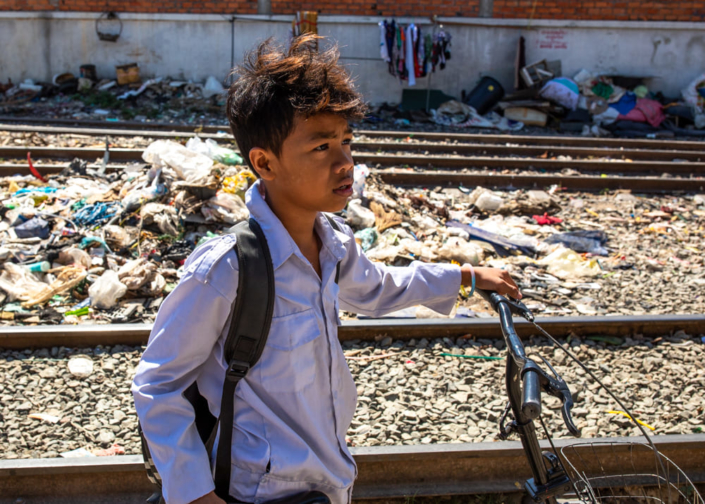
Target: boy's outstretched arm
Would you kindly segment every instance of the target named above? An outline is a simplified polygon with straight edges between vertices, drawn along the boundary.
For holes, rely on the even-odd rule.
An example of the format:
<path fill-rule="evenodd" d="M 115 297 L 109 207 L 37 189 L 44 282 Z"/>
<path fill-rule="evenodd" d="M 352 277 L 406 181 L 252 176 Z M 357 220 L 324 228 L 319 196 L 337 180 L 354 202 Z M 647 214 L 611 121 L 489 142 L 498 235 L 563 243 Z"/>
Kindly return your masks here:
<path fill-rule="evenodd" d="M 355 243 L 352 231 L 348 226 L 341 226 L 349 239 L 346 244 L 347 256 L 341 263 L 340 288 L 339 298 L 341 309 L 374 317 L 381 316 L 391 312 L 420 304 L 441 313 L 449 314 L 456 302 L 461 283 L 465 285 L 471 285 L 471 272 L 469 266 L 460 267 L 452 264 L 437 264 L 414 261 L 408 267 L 395 267 L 373 262 L 366 257 L 359 246 Z M 520 296 L 518 289 L 507 272 L 492 268 L 479 268 L 475 269 L 477 288 L 493 290 L 516 297 Z"/>

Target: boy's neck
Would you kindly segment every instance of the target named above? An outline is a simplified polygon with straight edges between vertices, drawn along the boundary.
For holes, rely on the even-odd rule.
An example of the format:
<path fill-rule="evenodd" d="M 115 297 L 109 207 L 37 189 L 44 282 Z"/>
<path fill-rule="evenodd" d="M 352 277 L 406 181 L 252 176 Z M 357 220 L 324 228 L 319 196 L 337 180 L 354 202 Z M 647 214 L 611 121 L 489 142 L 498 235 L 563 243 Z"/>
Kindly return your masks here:
<path fill-rule="evenodd" d="M 280 221 L 304 255 L 308 256 L 307 252 L 311 252 L 313 248 L 319 249 L 314 230 L 316 217 L 318 212 L 313 212 L 291 205 L 285 198 L 277 197 L 265 189 L 266 195 L 264 199 L 272 211 Z"/>

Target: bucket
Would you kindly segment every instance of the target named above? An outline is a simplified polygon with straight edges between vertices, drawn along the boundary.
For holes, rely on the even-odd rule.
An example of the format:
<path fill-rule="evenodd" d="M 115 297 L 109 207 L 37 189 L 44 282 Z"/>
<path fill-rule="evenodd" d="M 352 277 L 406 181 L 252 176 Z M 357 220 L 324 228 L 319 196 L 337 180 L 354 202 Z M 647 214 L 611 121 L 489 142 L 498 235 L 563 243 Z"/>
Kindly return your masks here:
<path fill-rule="evenodd" d="M 536 110 L 524 107 L 514 107 L 505 109 L 504 116 L 508 119 L 522 122 L 527 125 L 545 126 L 547 121 L 547 114 Z"/>
<path fill-rule="evenodd" d="M 136 62 L 131 64 L 116 66 L 117 81 L 119 85 L 131 84 L 140 82 L 140 78 L 139 67 Z"/>
<path fill-rule="evenodd" d="M 504 89 L 498 81 L 491 77 L 486 76 L 481 79 L 477 85 L 465 98 L 465 103 L 474 108 L 481 116 L 490 111 L 504 96 Z"/>

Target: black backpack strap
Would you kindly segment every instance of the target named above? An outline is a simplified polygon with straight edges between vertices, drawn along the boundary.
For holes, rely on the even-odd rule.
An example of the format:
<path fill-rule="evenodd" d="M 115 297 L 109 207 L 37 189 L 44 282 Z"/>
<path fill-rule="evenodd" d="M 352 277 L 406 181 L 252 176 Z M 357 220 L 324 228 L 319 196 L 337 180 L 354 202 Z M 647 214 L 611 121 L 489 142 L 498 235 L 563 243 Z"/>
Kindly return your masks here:
<path fill-rule="evenodd" d="M 342 230 L 338 223 L 328 214 L 324 212 L 323 216 L 324 215 L 334 230 L 341 232 L 342 232 Z M 336 270 L 335 283 L 338 284 L 340 275 L 340 262 L 338 262 L 336 266 Z"/>
<path fill-rule="evenodd" d="M 239 280 L 236 299 L 229 332 L 224 347 L 224 356 L 228 364 L 224 385 L 219 418 L 220 434 L 216 458 L 214 479 L 216 488 L 215 492 L 223 500 L 230 500 L 229 494 L 231 467 L 232 436 L 234 411 L 234 396 L 237 384 L 257 362 L 264 348 L 269 332 L 274 308 L 275 290 L 273 266 L 268 246 L 263 232 L 255 220 L 250 218 L 248 222 L 242 222 L 234 227 L 239 268 Z"/>

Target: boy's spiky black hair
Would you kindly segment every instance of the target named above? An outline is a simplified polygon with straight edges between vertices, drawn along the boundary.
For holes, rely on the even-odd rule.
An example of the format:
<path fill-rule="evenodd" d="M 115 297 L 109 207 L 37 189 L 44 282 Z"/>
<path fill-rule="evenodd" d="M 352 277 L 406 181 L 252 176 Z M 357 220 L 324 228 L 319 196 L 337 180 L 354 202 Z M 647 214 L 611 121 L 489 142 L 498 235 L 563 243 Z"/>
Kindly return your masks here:
<path fill-rule="evenodd" d="M 249 152 L 254 147 L 269 149 L 276 155 L 280 155 L 283 142 L 291 133 L 296 115 L 307 117 L 322 113 L 332 113 L 349 120 L 358 120 L 364 117 L 366 106 L 348 74 L 338 63 L 339 56 L 337 46 L 320 53 L 317 48 L 321 36 L 307 34 L 294 38 L 288 50 L 275 46 L 269 38 L 246 56 L 244 63 L 232 71 L 238 78 L 230 87 L 227 100 L 227 115 L 234 137 L 243 156 L 250 167 Z"/>

